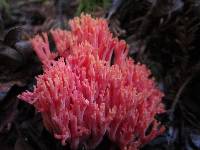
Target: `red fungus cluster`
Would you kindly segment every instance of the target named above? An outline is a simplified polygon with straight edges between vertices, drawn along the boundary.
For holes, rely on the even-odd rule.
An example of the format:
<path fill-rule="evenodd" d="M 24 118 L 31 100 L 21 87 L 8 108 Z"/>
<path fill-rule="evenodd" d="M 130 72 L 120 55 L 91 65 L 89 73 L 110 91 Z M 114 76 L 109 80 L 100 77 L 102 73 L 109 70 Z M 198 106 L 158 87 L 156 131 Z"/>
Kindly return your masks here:
<path fill-rule="evenodd" d="M 40 60 L 43 64 L 44 74 L 37 76 L 37 84 L 34 88 L 33 92 L 26 91 L 18 97 L 33 105 L 41 113 L 45 127 L 53 134 L 55 138 L 62 140 L 63 144 L 69 143 L 72 150 L 76 150 L 80 144 L 84 144 L 89 149 L 94 149 L 102 140 L 105 135 L 112 141 L 116 143 L 122 150 L 136 150 L 162 132 L 164 128 L 159 128 L 159 124 L 154 118 L 156 114 L 164 111 L 161 101 L 163 94 L 157 89 L 153 80 L 149 78 L 150 72 L 145 65 L 137 64 L 132 60 L 127 57 L 128 48 L 125 42 L 112 37 L 112 35 L 109 31 L 106 20 L 102 19 L 94 19 L 87 15 L 83 15 L 79 18 L 76 18 L 70 21 L 71 31 L 55 30 L 50 32 L 56 45 L 57 52 L 54 53 L 50 51 L 47 33 L 45 33 L 41 36 L 38 35 L 32 39 L 32 44 L 35 51 Z M 151 130 L 147 134 L 147 129 Z"/>

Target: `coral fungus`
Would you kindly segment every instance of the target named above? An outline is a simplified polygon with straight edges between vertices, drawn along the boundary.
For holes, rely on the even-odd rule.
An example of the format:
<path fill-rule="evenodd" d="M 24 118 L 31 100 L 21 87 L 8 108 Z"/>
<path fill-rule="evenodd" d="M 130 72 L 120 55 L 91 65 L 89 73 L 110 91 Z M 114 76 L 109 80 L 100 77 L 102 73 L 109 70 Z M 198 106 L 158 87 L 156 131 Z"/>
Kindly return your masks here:
<path fill-rule="evenodd" d="M 127 56 L 128 49 L 125 42 L 112 37 L 112 35 L 109 31 L 106 20 L 102 19 L 94 19 L 87 15 L 83 15 L 79 18 L 76 18 L 70 21 L 71 31 L 65 31 L 58 29 L 50 32 L 55 42 L 57 51 L 54 54 L 49 47 L 48 37 L 46 33 L 39 35 L 32 39 L 32 44 L 35 51 L 40 60 L 43 64 L 44 74 L 37 76 L 37 84 L 34 88 L 33 92 L 27 91 L 21 94 L 19 98 L 33 105 L 41 113 L 45 127 L 54 135 L 54 137 L 61 140 L 63 145 L 68 143 L 72 149 L 77 150 L 80 144 L 84 144 L 89 149 L 93 149 L 101 142 L 103 137 L 106 136 L 112 141 L 116 143 L 122 149 L 136 150 L 162 132 L 164 130 L 154 118 L 156 114 L 165 111 L 161 102 L 162 94 L 156 87 L 153 79 L 150 79 L 150 71 L 143 65 L 136 63 Z"/>

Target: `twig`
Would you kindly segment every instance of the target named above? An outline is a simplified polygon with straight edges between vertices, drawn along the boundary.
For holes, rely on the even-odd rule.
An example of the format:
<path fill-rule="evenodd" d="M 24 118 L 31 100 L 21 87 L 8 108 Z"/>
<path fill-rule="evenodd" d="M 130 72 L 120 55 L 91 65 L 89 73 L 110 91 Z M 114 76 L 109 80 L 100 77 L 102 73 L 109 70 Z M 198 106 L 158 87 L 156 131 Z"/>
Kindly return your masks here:
<path fill-rule="evenodd" d="M 187 85 L 191 80 L 193 77 L 192 75 L 188 77 L 186 81 L 185 81 L 179 89 L 174 100 L 172 105 L 170 111 L 169 119 L 172 120 L 173 120 L 173 115 L 177 104 L 183 91 Z"/>

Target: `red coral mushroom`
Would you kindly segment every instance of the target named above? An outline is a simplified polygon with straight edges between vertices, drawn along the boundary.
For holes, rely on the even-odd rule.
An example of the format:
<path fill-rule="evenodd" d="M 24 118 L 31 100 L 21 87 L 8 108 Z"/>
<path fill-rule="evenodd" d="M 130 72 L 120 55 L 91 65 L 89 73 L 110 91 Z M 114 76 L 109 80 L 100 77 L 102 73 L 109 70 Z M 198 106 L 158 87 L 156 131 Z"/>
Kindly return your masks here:
<path fill-rule="evenodd" d="M 127 57 L 128 48 L 125 42 L 112 37 L 112 35 L 109 31 L 107 23 L 104 19 L 93 19 L 88 15 L 79 17 L 70 21 L 71 31 L 55 30 L 51 32 L 57 48 L 57 53 L 51 53 L 48 41 L 46 33 L 41 36 L 36 36 L 32 41 L 33 48 L 44 66 L 44 74 L 37 76 L 37 84 L 34 88 L 33 92 L 28 91 L 21 94 L 19 98 L 33 105 L 42 115 L 43 121 L 45 126 L 57 139 L 61 139 L 63 144 L 69 143 L 72 149 L 76 150 L 80 144 L 85 144 L 88 149 L 94 149 L 102 140 L 104 136 L 108 136 L 110 140 L 118 144 L 121 149 L 126 149 L 135 150 L 151 140 L 162 132 L 164 128 L 158 128 L 159 124 L 154 118 L 156 114 L 165 111 L 161 102 L 163 94 L 156 88 L 154 80 L 149 78 L 150 72 L 145 65 L 137 64 L 132 60 Z M 114 62 L 111 66 L 111 56 L 114 55 Z M 147 130 L 151 125 L 151 131 L 147 134 Z M 61 57 L 57 60 L 55 60 L 56 57 Z"/>

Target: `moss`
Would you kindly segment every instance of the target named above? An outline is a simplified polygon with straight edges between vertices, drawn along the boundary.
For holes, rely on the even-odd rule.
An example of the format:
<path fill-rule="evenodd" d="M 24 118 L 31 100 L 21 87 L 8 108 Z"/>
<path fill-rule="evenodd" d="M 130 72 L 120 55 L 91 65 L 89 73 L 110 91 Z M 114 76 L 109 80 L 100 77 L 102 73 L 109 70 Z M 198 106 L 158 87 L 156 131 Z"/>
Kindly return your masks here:
<path fill-rule="evenodd" d="M 112 0 L 80 0 L 80 3 L 76 13 L 78 15 L 82 14 L 80 13 L 83 12 L 91 12 L 95 11 L 98 7 L 100 7 L 104 9 L 108 8 L 111 3 Z"/>

